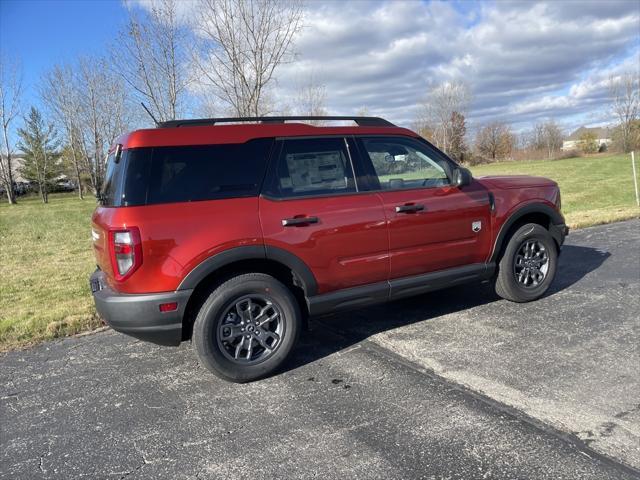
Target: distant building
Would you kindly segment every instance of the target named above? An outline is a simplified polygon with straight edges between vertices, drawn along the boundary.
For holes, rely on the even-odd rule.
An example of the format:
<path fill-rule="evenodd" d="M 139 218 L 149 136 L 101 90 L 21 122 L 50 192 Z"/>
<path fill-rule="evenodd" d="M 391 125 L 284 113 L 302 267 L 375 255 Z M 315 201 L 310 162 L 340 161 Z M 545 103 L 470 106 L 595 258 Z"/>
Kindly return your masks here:
<path fill-rule="evenodd" d="M 593 134 L 599 149 L 600 145 L 610 145 L 612 141 L 612 129 L 604 127 L 586 127 L 582 126 L 576 130 L 568 137 L 563 142 L 562 150 L 571 150 L 579 148 L 579 143 L 585 134 Z"/>
<path fill-rule="evenodd" d="M 24 154 L 20 153 L 12 153 L 12 168 L 13 178 L 14 182 L 28 182 L 21 176 L 21 171 L 24 160 Z M 4 154 L 3 156 L 2 160 L 4 160 Z"/>

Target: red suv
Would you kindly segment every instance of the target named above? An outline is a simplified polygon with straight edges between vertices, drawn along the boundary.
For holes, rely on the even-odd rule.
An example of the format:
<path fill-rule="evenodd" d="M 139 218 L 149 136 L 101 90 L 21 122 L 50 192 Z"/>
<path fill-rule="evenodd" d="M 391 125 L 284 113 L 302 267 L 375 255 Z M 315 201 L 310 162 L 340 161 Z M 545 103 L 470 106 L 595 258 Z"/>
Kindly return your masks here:
<path fill-rule="evenodd" d="M 306 318 L 403 298 L 471 281 L 493 281 L 499 296 L 521 303 L 542 297 L 554 278 L 560 248 L 568 231 L 560 211 L 560 193 L 556 182 L 543 178 L 522 176 L 473 178 L 468 172 L 415 133 L 376 117 L 268 117 L 174 121 L 166 122 L 153 129 L 138 130 L 119 138 L 109 154 L 105 184 L 91 224 L 98 269 L 90 279 L 97 310 L 113 329 L 157 344 L 174 345 L 191 338 L 202 363 L 220 377 L 241 383 L 272 373 L 289 356 Z M 355 126 L 315 126 L 291 121 L 316 120 L 355 121 Z"/>

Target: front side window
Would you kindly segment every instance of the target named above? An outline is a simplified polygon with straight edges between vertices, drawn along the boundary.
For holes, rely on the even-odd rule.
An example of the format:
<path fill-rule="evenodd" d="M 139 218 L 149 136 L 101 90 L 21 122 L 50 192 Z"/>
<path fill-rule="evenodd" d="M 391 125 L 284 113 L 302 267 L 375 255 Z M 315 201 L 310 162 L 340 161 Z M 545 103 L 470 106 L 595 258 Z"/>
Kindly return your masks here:
<path fill-rule="evenodd" d="M 449 185 L 450 180 L 447 174 L 448 167 L 446 160 L 436 157 L 424 144 L 409 138 L 383 137 L 360 138 L 360 145 L 371 161 L 382 190 L 394 190 L 439 187 Z"/>
<path fill-rule="evenodd" d="M 283 140 L 281 149 L 277 161 L 275 178 L 269 193 L 278 197 L 287 197 L 310 196 L 356 192 L 353 171 L 345 143 L 344 138 L 325 138 L 321 139 L 299 139 Z"/>

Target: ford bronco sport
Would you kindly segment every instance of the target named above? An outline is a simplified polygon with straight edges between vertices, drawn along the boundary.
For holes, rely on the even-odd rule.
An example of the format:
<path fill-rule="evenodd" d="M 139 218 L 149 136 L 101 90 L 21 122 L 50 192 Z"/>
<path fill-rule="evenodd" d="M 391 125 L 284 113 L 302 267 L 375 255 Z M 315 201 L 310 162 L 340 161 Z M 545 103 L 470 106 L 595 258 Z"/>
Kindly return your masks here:
<path fill-rule="evenodd" d="M 321 120 L 355 121 L 355 126 L 318 126 L 291 122 L 320 119 L 316 117 L 266 117 L 170 121 L 152 129 L 138 130 L 118 138 L 108 156 L 105 184 L 92 220 L 92 236 L 98 267 L 90 281 L 98 312 L 113 329 L 157 344 L 174 345 L 191 338 L 202 364 L 222 378 L 242 383 L 271 374 L 290 354 L 306 318 L 402 298 L 466 282 L 492 281 L 499 296 L 519 303 L 542 297 L 555 276 L 560 248 L 568 231 L 560 211 L 560 193 L 556 183 L 544 178 L 521 176 L 476 178 L 414 132 L 373 117 L 325 117 Z"/>

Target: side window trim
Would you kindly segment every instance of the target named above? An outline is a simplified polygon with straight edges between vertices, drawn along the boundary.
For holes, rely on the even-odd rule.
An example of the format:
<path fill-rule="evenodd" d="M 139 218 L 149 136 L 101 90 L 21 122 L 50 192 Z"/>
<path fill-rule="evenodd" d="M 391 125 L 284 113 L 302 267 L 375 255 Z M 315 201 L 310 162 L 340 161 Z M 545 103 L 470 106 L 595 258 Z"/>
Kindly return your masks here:
<path fill-rule="evenodd" d="M 354 181 L 354 185 L 357 194 L 359 191 L 358 181 L 358 177 L 356 174 L 352 157 L 349 144 L 347 137 L 343 137 L 343 139 L 347 153 L 347 160 L 349 161 Z"/>

